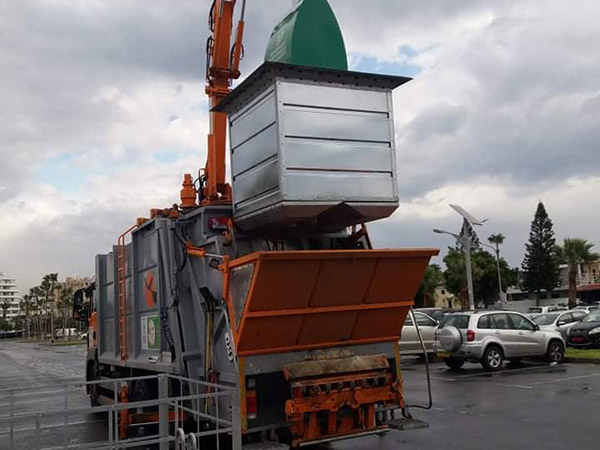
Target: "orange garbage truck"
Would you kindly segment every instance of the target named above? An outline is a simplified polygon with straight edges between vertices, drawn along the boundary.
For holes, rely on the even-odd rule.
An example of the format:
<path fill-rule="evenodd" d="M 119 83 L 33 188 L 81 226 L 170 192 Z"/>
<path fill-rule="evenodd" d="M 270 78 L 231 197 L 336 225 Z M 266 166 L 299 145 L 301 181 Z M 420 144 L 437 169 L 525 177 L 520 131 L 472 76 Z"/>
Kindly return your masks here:
<path fill-rule="evenodd" d="M 96 278 L 93 290 L 87 363 L 87 380 L 165 373 L 239 387 L 239 406 L 232 408 L 228 397 L 206 406 L 225 417 L 240 409 L 244 440 L 266 432 L 293 447 L 387 431 L 386 412 L 405 406 L 397 341 L 430 258 L 439 252 L 435 249 L 374 249 L 365 224 L 391 215 L 398 205 L 392 90 L 408 82 L 410 78 L 348 71 L 342 34 L 327 0 L 298 1 L 272 33 L 264 63 L 232 90 L 232 81 L 240 76 L 245 9 L 257 4 L 231 0 L 215 0 L 210 12 L 210 36 L 207 45 L 207 92 L 210 109 L 207 163 L 197 176 L 185 174 L 177 206 L 153 210 L 120 236 L 110 252 L 96 256 Z M 127 387 L 128 395 L 138 400 L 153 397 L 156 387 L 141 381 Z M 109 394 L 90 388 L 91 401 L 96 404 Z M 226 179 L 227 131 L 231 166 L 231 183 Z M 234 31 L 234 11 L 240 10 L 240 18 Z"/>

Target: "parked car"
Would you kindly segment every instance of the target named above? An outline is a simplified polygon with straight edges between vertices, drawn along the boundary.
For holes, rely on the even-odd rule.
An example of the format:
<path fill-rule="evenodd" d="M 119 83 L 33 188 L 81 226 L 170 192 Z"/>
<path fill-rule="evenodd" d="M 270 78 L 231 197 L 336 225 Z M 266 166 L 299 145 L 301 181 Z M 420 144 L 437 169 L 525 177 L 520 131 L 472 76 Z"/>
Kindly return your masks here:
<path fill-rule="evenodd" d="M 572 311 L 560 312 L 555 312 L 540 314 L 533 318 L 533 322 L 539 325 L 541 330 L 552 330 L 560 332 L 564 339 L 567 340 L 567 333 L 569 329 L 584 318 L 587 314 L 587 312 L 582 310 L 570 310 Z"/>
<path fill-rule="evenodd" d="M 579 323 L 572 326 L 567 333 L 568 344 L 573 347 L 585 348 L 600 347 L 600 310 L 593 310 Z"/>
<path fill-rule="evenodd" d="M 551 312 L 559 311 L 563 311 L 568 309 L 566 306 L 554 305 L 550 306 L 529 307 L 526 314 L 543 314 Z"/>
<path fill-rule="evenodd" d="M 439 322 L 442 317 L 446 314 L 453 311 L 453 310 L 441 308 L 435 308 L 431 307 L 429 308 L 425 307 L 427 308 L 417 308 L 413 311 L 423 313 L 434 319 Z"/>
<path fill-rule="evenodd" d="M 589 313 L 594 310 L 599 310 L 600 308 L 600 306 L 596 306 L 577 306 L 572 310 L 581 310 L 587 312 L 585 313 Z"/>
<path fill-rule="evenodd" d="M 458 369 L 463 366 L 466 361 L 481 363 L 486 371 L 495 371 L 501 369 L 504 360 L 516 361 L 525 357 L 545 357 L 549 362 L 560 363 L 564 359 L 565 342 L 560 333 L 552 330 L 542 330 L 524 314 L 513 312 L 472 311 L 449 314 L 443 318 L 436 333 L 436 340 L 434 348 L 438 356 L 443 358 L 447 366 L 453 369 Z"/>
<path fill-rule="evenodd" d="M 416 328 L 409 314 L 408 315 L 403 326 L 401 338 L 399 345 L 401 354 L 422 354 L 422 348 L 417 333 Z M 435 338 L 435 332 L 438 325 L 438 321 L 431 317 L 419 311 L 414 311 L 414 315 L 418 325 L 427 351 L 429 353 L 433 353 L 433 345 Z"/>

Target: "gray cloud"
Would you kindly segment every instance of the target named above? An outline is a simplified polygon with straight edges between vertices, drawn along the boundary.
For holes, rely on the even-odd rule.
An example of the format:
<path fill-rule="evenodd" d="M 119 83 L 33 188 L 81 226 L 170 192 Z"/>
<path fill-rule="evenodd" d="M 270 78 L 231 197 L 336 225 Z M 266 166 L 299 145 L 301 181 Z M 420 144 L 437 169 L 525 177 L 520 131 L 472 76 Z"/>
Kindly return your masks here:
<path fill-rule="evenodd" d="M 116 235 L 150 206 L 164 206 L 177 199 L 179 173 L 203 166 L 207 114 L 203 90 L 209 0 L 53 1 L 22 0 L 0 3 L 0 206 L 24 222 L 3 237 L 0 230 L 0 268 L 30 281 L 49 270 L 89 273 L 93 268 L 93 253 L 108 250 Z M 402 68 L 404 63 L 421 69 L 414 80 L 395 93 L 400 188 L 403 204 L 395 218 L 372 226 L 374 241 L 380 245 L 446 245 L 446 241 L 428 231 L 435 226 L 455 226 L 445 204 L 466 199 L 494 218 L 494 227 L 508 235 L 506 250 L 512 264 L 518 265 L 537 198 L 548 196 L 564 199 L 549 209 L 562 233 L 598 239 L 591 225 L 573 224 L 569 201 L 585 195 L 588 209 L 598 210 L 599 203 L 595 180 L 566 196 L 572 179 L 592 180 L 600 166 L 600 90 L 597 86 L 600 68 L 594 43 L 600 40 L 600 30 L 596 24 L 600 5 L 593 1 L 579 2 L 576 9 L 568 3 L 532 1 L 419 2 L 392 0 L 331 0 L 350 52 Z M 271 30 L 292 3 L 286 0 L 247 0 L 244 76 L 259 65 Z M 50 159 L 67 152 L 75 156 L 72 166 L 90 175 L 74 194 L 41 189 L 38 174 Z M 493 185 L 503 192 L 502 211 L 489 210 L 486 185 Z M 158 165 L 152 154 L 185 155 L 185 164 Z M 431 200 L 430 195 L 446 188 L 442 197 Z M 475 192 L 468 196 L 455 186 Z M 122 194 L 132 188 L 136 195 Z M 403 214 L 407 207 L 416 214 Z"/>

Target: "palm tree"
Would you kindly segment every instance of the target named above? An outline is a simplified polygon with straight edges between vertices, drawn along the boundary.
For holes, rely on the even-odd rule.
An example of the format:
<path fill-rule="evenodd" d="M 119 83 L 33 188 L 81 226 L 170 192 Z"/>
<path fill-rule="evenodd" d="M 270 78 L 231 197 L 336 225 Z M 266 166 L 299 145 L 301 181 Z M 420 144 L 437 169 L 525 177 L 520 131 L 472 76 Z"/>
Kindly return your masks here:
<path fill-rule="evenodd" d="M 67 338 L 66 328 L 67 316 L 66 311 L 72 309 L 72 300 L 73 290 L 70 288 L 64 286 L 60 288 L 59 293 L 58 308 L 61 312 L 63 319 L 63 339 L 66 340 Z"/>
<path fill-rule="evenodd" d="M 35 323 L 36 333 L 41 336 L 41 319 L 40 315 L 43 314 L 43 291 L 41 287 L 37 286 L 30 289 L 29 293 L 29 297 L 31 300 L 31 304 L 30 309 L 34 312 L 35 320 L 34 325 Z"/>
<path fill-rule="evenodd" d="M 499 300 L 502 304 L 503 307 L 506 307 L 505 303 L 502 298 L 503 294 L 500 266 L 500 252 L 499 248 L 503 243 L 505 239 L 504 235 L 500 233 L 494 234 L 488 237 L 488 241 L 494 246 L 496 255 L 497 270 L 499 290 Z"/>
<path fill-rule="evenodd" d="M 51 339 L 54 340 L 54 305 L 49 305 L 50 296 L 54 296 L 54 289 L 55 285 L 58 281 L 58 273 L 51 273 L 44 276 L 40 285 L 40 288 L 43 290 L 45 303 L 44 304 L 44 310 L 50 306 L 51 335 Z"/>
<path fill-rule="evenodd" d="M 578 272 L 580 264 L 587 263 L 598 259 L 598 255 L 590 251 L 595 245 L 584 239 L 578 238 L 566 238 L 562 246 L 557 246 L 556 253 L 559 262 L 568 265 L 569 300 L 569 308 L 576 307 L 576 276 Z"/>
<path fill-rule="evenodd" d="M 32 308 L 33 300 L 29 294 L 25 294 L 20 302 L 20 307 L 21 313 L 25 319 L 27 338 L 28 340 L 30 337 L 30 316 Z"/>

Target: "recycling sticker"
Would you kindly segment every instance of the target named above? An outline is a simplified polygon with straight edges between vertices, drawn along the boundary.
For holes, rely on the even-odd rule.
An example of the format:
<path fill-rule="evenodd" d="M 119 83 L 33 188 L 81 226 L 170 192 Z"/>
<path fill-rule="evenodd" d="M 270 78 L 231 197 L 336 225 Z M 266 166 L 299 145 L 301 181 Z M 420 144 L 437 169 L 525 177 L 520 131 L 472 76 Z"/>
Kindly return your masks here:
<path fill-rule="evenodd" d="M 160 323 L 158 315 L 148 315 L 141 317 L 141 334 L 142 350 L 160 350 Z"/>

